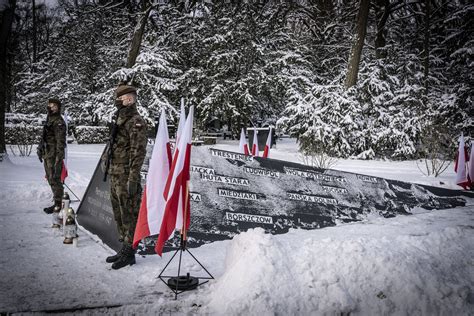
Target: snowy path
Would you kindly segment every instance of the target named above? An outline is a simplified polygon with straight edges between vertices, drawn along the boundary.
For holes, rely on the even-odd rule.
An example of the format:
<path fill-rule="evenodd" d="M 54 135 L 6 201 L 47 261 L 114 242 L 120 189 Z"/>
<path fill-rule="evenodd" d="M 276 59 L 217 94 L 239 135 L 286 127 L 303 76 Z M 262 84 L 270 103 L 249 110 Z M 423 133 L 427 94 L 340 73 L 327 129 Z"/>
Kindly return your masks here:
<path fill-rule="evenodd" d="M 288 314 L 310 315 L 349 313 L 353 315 L 407 314 L 428 315 L 438 314 L 469 315 L 474 309 L 474 206 L 416 214 L 388 219 L 378 218 L 369 221 L 310 231 L 292 230 L 287 234 L 275 236 L 263 234 L 259 228 L 240 235 L 231 241 L 217 242 L 193 250 L 193 252 L 217 279 L 196 291 L 183 294 L 177 302 L 162 282 L 156 278 L 172 254 L 165 254 L 162 260 L 159 256 L 137 257 L 137 265 L 114 272 L 104 260 L 112 251 L 81 230 L 78 248 L 64 245 L 59 232 L 51 229 L 51 218 L 40 210 L 50 202 L 49 186 L 42 180 L 43 172 L 35 157 L 13 159 L 13 164 L 0 164 L 0 312 L 19 312 L 74 311 L 78 314 L 100 314 L 113 312 L 119 314 L 165 314 L 259 315 Z M 68 183 L 75 192 L 82 196 L 102 150 L 102 145 L 76 146 L 70 148 L 70 167 L 72 173 Z M 349 171 L 360 172 L 361 168 L 371 169 L 374 175 L 385 176 L 389 164 L 385 162 L 355 162 L 360 165 Z M 400 169 L 399 180 L 406 180 L 417 171 L 413 166 L 404 170 Z M 291 145 L 275 151 L 275 155 L 289 157 Z M 198 274 L 197 266 L 186 260 L 185 269 Z M 409 161 L 396 164 L 409 166 Z M 294 154 L 290 158 L 298 161 Z"/>

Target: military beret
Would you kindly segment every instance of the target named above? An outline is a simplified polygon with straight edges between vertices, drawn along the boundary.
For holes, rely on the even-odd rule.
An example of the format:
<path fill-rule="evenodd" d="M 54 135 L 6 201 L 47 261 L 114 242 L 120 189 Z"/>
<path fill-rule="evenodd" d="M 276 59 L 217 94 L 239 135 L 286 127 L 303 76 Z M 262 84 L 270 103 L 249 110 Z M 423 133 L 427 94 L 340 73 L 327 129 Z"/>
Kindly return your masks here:
<path fill-rule="evenodd" d="M 60 103 L 59 99 L 54 98 L 50 98 L 48 101 L 48 103 L 53 103 L 58 105 L 59 108 L 61 105 L 61 101 Z"/>
<path fill-rule="evenodd" d="M 136 88 L 132 86 L 128 85 L 122 85 L 118 86 L 115 92 L 115 96 L 118 97 L 119 97 L 126 94 L 131 93 L 136 93 Z"/>

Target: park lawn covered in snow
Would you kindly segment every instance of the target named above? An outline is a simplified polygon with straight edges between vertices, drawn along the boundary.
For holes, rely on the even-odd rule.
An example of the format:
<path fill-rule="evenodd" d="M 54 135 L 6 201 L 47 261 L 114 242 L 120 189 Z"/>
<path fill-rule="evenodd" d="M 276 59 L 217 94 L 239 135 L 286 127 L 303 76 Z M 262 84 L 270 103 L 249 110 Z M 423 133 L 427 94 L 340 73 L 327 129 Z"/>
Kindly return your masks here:
<path fill-rule="evenodd" d="M 25 158 L 11 157 L 12 162 L 0 163 L 0 264 L 0 312 L 36 312 L 57 311 L 84 314 L 92 313 L 147 314 L 159 313 L 174 314 L 259 315 L 288 314 L 309 315 L 349 313 L 353 315 L 408 314 L 434 315 L 438 314 L 469 315 L 474 309 L 474 202 L 470 200 L 468 206 L 438 211 L 415 210 L 414 215 L 387 219 L 375 217 L 367 221 L 314 230 L 293 230 L 283 235 L 267 235 L 260 229 L 254 229 L 226 241 L 216 242 L 190 250 L 217 279 L 194 291 L 181 294 L 176 302 L 170 290 L 156 277 L 172 255 L 137 257 L 137 265 L 114 271 L 103 261 L 112 251 L 88 232 L 80 230 L 78 247 L 63 245 L 60 232 L 51 228 L 51 217 L 43 213 L 42 208 L 50 204 L 51 195 L 40 163 L 34 156 Z M 452 167 L 439 178 L 424 177 L 413 162 L 340 160 L 334 169 L 455 189 Z M 82 198 L 104 145 L 70 145 L 69 150 L 69 177 L 65 183 Z M 272 158 L 300 162 L 293 139 L 283 139 L 271 153 Z M 184 269 L 194 275 L 203 275 L 196 264 L 185 255 Z M 219 149 L 237 151 L 237 140 L 218 144 Z"/>

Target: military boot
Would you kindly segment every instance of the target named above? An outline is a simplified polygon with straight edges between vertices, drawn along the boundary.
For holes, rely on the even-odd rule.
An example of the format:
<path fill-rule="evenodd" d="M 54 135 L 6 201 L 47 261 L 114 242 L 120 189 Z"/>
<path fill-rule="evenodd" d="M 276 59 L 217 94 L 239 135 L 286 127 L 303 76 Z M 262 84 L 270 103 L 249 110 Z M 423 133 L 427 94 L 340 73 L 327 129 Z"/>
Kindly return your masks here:
<path fill-rule="evenodd" d="M 125 244 L 124 246 L 123 243 L 121 248 L 115 255 L 109 256 L 106 258 L 106 262 L 109 263 L 113 263 L 117 261 L 122 255 L 123 252 L 125 248 Z"/>
<path fill-rule="evenodd" d="M 56 205 L 52 205 L 52 206 L 44 208 L 43 211 L 47 214 L 52 214 Z"/>
<path fill-rule="evenodd" d="M 125 245 L 122 254 L 119 259 L 112 264 L 112 269 L 117 270 L 129 265 L 132 265 L 136 263 L 135 258 L 135 250 L 130 246 L 132 245 Z"/>

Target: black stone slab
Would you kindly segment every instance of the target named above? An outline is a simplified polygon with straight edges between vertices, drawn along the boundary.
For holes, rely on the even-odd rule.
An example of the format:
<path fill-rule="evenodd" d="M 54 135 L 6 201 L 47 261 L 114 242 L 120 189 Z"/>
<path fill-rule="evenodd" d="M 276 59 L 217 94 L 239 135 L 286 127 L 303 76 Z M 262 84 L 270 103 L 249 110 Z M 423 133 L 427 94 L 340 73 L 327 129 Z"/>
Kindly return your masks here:
<path fill-rule="evenodd" d="M 466 205 L 468 198 L 474 198 L 474 193 L 439 188 L 340 171 L 316 168 L 291 162 L 247 156 L 237 153 L 202 146 L 193 148 L 191 158 L 191 222 L 188 245 L 194 247 L 214 241 L 228 239 L 250 228 L 261 227 L 271 234 L 286 233 L 290 228 L 315 229 L 350 222 L 360 221 L 372 216 L 393 217 L 399 215 L 410 215 L 416 207 L 428 210 L 450 208 Z M 102 182 L 102 171 L 97 167 L 78 211 L 78 220 L 81 225 L 98 236 L 112 248 L 118 249 L 117 233 L 111 211 L 110 200 L 105 192 L 109 189 L 108 183 Z M 140 246 L 140 253 L 154 253 L 153 248 L 157 236 L 153 236 Z M 174 237 L 165 250 L 169 250 L 178 245 L 178 238 Z M 145 181 L 148 157 L 142 171 L 142 181 Z M 147 152 L 151 153 L 151 143 Z"/>

